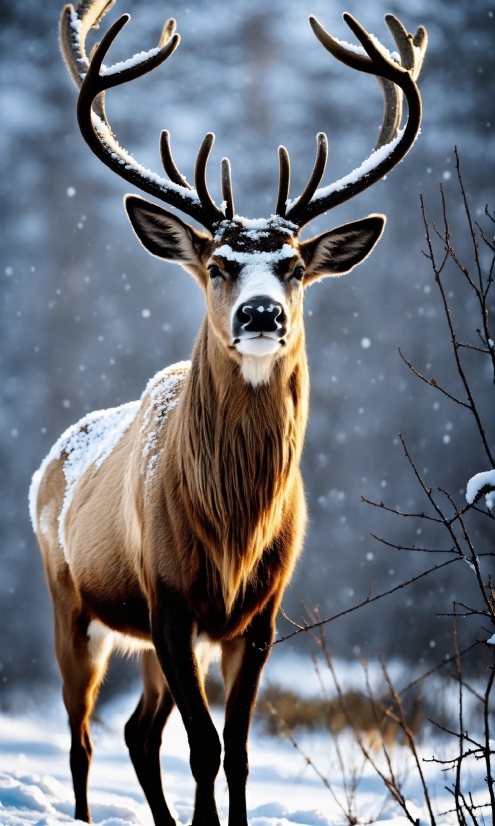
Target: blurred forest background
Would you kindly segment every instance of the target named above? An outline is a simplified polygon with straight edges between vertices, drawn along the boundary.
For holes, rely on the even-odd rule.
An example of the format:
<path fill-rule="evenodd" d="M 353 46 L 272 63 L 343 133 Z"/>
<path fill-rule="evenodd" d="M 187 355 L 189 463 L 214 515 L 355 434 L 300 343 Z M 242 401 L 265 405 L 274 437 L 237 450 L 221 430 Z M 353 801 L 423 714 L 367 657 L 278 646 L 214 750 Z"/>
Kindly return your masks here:
<path fill-rule="evenodd" d="M 420 369 L 458 390 L 452 367 L 446 326 L 427 260 L 420 254 L 425 242 L 418 195 L 424 193 L 430 216 L 440 219 L 439 180 L 447 193 L 455 245 L 462 257 L 470 243 L 462 225 L 453 147 L 458 146 L 472 212 L 482 222 L 486 202 L 494 208 L 495 156 L 495 3 L 484 0 L 374 0 L 366 3 L 353 0 L 120 0 L 103 23 L 103 31 L 121 12 L 131 12 L 133 18 L 107 59 L 107 65 L 156 45 L 165 17 L 176 16 L 182 43 L 170 61 L 150 75 L 107 94 L 107 111 L 118 138 L 143 164 L 159 172 L 158 134 L 168 127 L 177 164 L 190 180 L 197 149 L 207 130 L 217 134 L 209 169 L 211 194 L 220 202 L 219 168 L 222 155 L 231 158 L 237 212 L 252 217 L 267 216 L 274 210 L 278 176 L 277 145 L 287 145 L 293 163 L 291 197 L 302 191 L 313 165 L 316 132 L 327 131 L 331 148 L 326 183 L 357 167 L 373 148 L 381 121 L 382 101 L 377 81 L 337 63 L 317 42 L 306 19 L 312 12 L 334 36 L 354 42 L 340 14 L 347 9 L 390 49 L 393 45 L 382 16 L 391 10 L 413 33 L 420 23 L 428 28 L 429 44 L 420 82 L 424 106 L 423 131 L 407 159 L 383 182 L 310 225 L 306 236 L 376 211 L 388 216 L 385 235 L 368 262 L 348 276 L 315 285 L 306 294 L 306 321 L 312 391 L 310 420 L 303 465 L 310 515 L 305 551 L 283 604 L 289 614 L 297 619 L 302 599 L 326 616 L 365 598 L 372 580 L 382 591 L 428 566 L 420 554 L 396 553 L 371 539 L 371 531 L 411 545 L 411 521 L 393 519 L 361 502 L 361 495 L 412 511 L 425 506 L 396 435 L 402 432 L 429 485 L 446 484 L 459 497 L 471 475 L 487 468 L 485 458 L 469 440 L 468 414 L 415 379 L 401 360 L 396 347 Z M 150 257 L 136 241 L 122 209 L 122 197 L 130 188 L 96 159 L 79 136 L 75 115 L 76 95 L 57 46 L 61 0 L 0 0 L 1 43 L 0 132 L 1 287 L 0 414 L 1 495 L 0 507 L 0 688 L 55 679 L 50 605 L 38 551 L 28 518 L 27 493 L 31 476 L 62 430 L 89 411 L 138 398 L 150 376 L 171 362 L 188 357 L 205 308 L 202 295 L 188 273 Z M 414 588 L 329 628 L 334 653 L 346 657 L 375 654 L 378 649 L 416 664 L 450 650 L 451 622 L 432 622 L 435 611 L 449 610 L 459 571 L 431 576 Z M 455 314 L 467 320 L 473 305 L 452 272 L 448 285 Z M 481 396 L 489 378 L 481 368 L 472 383 Z M 489 441 L 495 443 L 495 420 L 491 415 Z"/>

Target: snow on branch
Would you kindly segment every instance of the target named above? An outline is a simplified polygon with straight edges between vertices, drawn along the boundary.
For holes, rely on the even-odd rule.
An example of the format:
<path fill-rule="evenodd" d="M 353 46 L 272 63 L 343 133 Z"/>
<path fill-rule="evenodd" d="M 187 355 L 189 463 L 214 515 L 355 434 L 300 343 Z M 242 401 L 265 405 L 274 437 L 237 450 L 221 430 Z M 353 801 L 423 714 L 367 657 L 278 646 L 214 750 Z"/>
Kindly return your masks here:
<path fill-rule="evenodd" d="M 122 148 L 113 135 L 105 122 L 92 111 L 91 115 L 94 128 L 106 146 L 109 153 L 111 153 L 113 158 L 123 165 L 127 169 L 131 169 L 140 175 L 157 184 L 166 192 L 172 190 L 178 193 L 187 200 L 195 202 L 200 205 L 199 198 L 195 189 L 189 189 L 166 179 L 139 164 L 128 152 Z"/>
<path fill-rule="evenodd" d="M 376 36 L 370 33 L 369 37 L 380 52 L 389 59 L 400 64 L 400 57 L 397 51 L 390 52 L 378 39 Z M 368 54 L 363 46 L 349 43 L 348 42 L 334 37 L 333 39 L 341 46 L 347 50 L 361 56 L 369 58 Z"/>
<path fill-rule="evenodd" d="M 466 488 L 466 499 L 469 505 L 473 504 L 483 489 L 488 487 L 495 488 L 495 470 L 488 471 L 479 473 L 472 477 L 469 481 Z M 490 496 L 488 492 L 486 496 Z"/>
<path fill-rule="evenodd" d="M 120 73 L 121 72 L 145 62 L 153 57 L 160 52 L 160 47 L 155 47 L 148 51 L 141 51 L 125 61 L 118 62 L 109 67 L 102 67 L 100 74 L 100 76 L 107 76 Z"/>
<path fill-rule="evenodd" d="M 370 156 L 357 168 L 350 173 L 339 180 L 325 187 L 317 189 L 312 198 L 311 203 L 318 201 L 327 197 L 333 193 L 339 191 L 355 183 L 370 173 L 391 155 L 394 150 L 401 140 L 403 136 L 406 126 L 398 131 L 396 137 L 389 143 L 372 152 Z M 286 203 L 288 208 L 293 207 L 299 199 L 299 197 L 292 200 L 288 199 Z M 419 129 L 416 138 L 420 133 Z"/>

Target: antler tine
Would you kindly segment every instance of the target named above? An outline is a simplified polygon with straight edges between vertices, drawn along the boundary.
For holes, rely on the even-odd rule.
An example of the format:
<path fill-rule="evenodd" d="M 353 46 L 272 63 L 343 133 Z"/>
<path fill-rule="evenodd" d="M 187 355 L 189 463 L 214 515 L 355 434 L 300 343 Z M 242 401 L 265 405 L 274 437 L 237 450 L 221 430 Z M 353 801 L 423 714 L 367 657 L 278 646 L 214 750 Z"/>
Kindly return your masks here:
<path fill-rule="evenodd" d="M 351 30 L 355 35 L 368 55 L 370 60 L 370 70 L 373 74 L 377 74 L 396 83 L 396 75 L 395 70 L 405 71 L 398 64 L 394 62 L 389 54 L 374 37 L 372 37 L 356 19 L 350 13 L 344 13 L 343 18 Z"/>
<path fill-rule="evenodd" d="M 97 26 L 102 17 L 113 4 L 114 0 L 82 0 L 75 9 L 67 5 L 63 11 L 61 23 L 61 36 L 62 48 L 70 73 L 80 90 L 77 108 L 78 123 L 83 137 L 98 158 L 121 177 L 145 192 L 181 210 L 209 229 L 213 230 L 213 224 L 223 219 L 223 215 L 210 198 L 202 194 L 203 201 L 180 173 L 173 160 L 168 132 L 162 134 L 160 142 L 162 160 L 166 171 L 170 177 L 170 182 L 138 164 L 130 154 L 120 146 L 113 134 L 105 113 L 104 100 L 105 91 L 146 74 L 169 58 L 180 42 L 180 37 L 175 32 L 175 22 L 172 18 L 165 23 L 158 48 L 107 68 L 103 66 L 103 60 L 111 45 L 129 19 L 129 15 L 124 15 L 112 25 L 99 44 L 93 49 L 89 60 L 85 51 L 85 38 L 90 28 Z"/>
<path fill-rule="evenodd" d="M 392 14 L 386 14 L 384 18 L 387 25 L 394 39 L 399 51 L 401 64 L 403 68 L 410 70 L 414 68 L 415 62 L 415 56 L 412 42 L 413 38 L 407 31 L 400 21 Z"/>
<path fill-rule="evenodd" d="M 229 220 L 233 219 L 235 214 L 233 194 L 231 178 L 231 166 L 228 158 L 223 158 L 221 162 L 221 179 L 222 197 L 225 204 L 225 218 Z"/>
<path fill-rule="evenodd" d="M 426 29 L 422 26 L 419 27 L 415 36 L 407 32 L 402 23 L 392 13 L 385 15 L 385 21 L 395 40 L 400 56 L 402 67 L 410 71 L 412 76 L 413 80 L 417 80 L 421 69 L 427 44 L 427 36 Z"/>
<path fill-rule="evenodd" d="M 378 140 L 375 146 L 375 151 L 381 146 L 393 139 L 400 124 L 402 112 L 402 99 L 401 94 L 394 83 L 381 77 L 376 77 L 384 95 L 384 112 L 382 125 Z M 314 33 L 323 46 L 337 59 L 352 68 L 369 73 L 374 73 L 373 64 L 369 57 L 350 50 L 342 45 L 338 40 L 334 38 L 324 29 L 316 18 L 311 16 L 309 20 Z"/>
<path fill-rule="evenodd" d="M 402 92 L 392 81 L 377 77 L 378 82 L 382 89 L 384 100 L 384 112 L 381 130 L 375 147 L 375 151 L 390 142 L 394 138 L 402 120 Z M 399 52 L 401 67 L 410 70 L 415 68 L 415 55 L 412 43 L 412 36 L 408 34 L 401 22 L 393 14 L 387 14 L 384 19 L 393 36 Z"/>
<path fill-rule="evenodd" d="M 424 27 L 419 27 L 415 37 L 409 34 L 398 18 L 391 14 L 387 14 L 384 19 L 393 36 L 399 52 L 401 66 L 411 72 L 412 80 L 416 81 L 419 76 L 427 43 L 427 35 Z M 384 113 L 383 122 L 379 137 L 375 147 L 375 151 L 392 140 L 400 126 L 402 115 L 402 92 L 393 82 L 377 77 L 378 82 L 382 88 L 384 99 Z"/>
<path fill-rule="evenodd" d="M 340 61 L 357 70 L 373 74 L 384 81 L 385 107 L 384 123 L 380 139 L 385 131 L 389 139 L 388 143 L 380 146 L 379 151 L 371 155 L 360 167 L 340 181 L 313 193 L 308 202 L 305 191 L 300 198 L 295 200 L 286 215 L 287 219 L 296 222 L 300 228 L 318 215 L 353 197 L 383 177 L 399 163 L 414 143 L 421 123 L 421 100 L 416 82 L 426 47 L 426 30 L 421 26 L 412 42 L 414 59 L 412 68 L 402 67 L 392 59 L 387 50 L 349 14 L 345 13 L 343 18 L 362 45 L 362 49 L 348 48 L 330 35 L 313 16 L 309 20 L 316 36 L 325 48 Z M 394 135 L 400 123 L 400 102 L 398 94 L 392 95 L 389 87 L 391 83 L 400 88 L 406 96 L 409 112 L 405 130 Z M 409 59 L 410 53 L 403 37 L 411 38 L 398 21 L 390 25 L 400 51 Z"/>
<path fill-rule="evenodd" d="M 171 150 L 170 139 L 170 134 L 168 130 L 163 130 L 160 135 L 160 140 L 159 144 L 161 160 L 165 171 L 171 180 L 176 184 L 191 190 L 192 188 L 185 178 L 180 172 L 174 162 Z"/>
<path fill-rule="evenodd" d="M 341 62 L 350 67 L 368 73 L 374 74 L 372 62 L 369 57 L 356 51 L 352 51 L 344 47 L 337 39 L 332 37 L 324 28 L 315 17 L 311 15 L 309 21 L 314 34 L 327 51 L 328 51 Z"/>
<path fill-rule="evenodd" d="M 175 33 L 176 29 L 176 20 L 173 18 L 169 18 L 164 24 L 158 45 L 161 49 L 168 43 Z"/>
<path fill-rule="evenodd" d="M 207 185 L 206 178 L 206 169 L 208 160 L 215 138 L 214 133 L 207 133 L 199 149 L 196 161 L 194 173 L 196 191 L 202 206 L 212 225 L 213 224 L 224 219 L 224 215 L 214 202 L 210 195 Z"/>
<path fill-rule="evenodd" d="M 417 62 L 416 67 L 417 72 L 416 79 L 421 69 L 425 54 L 427 46 L 428 41 L 428 37 L 427 32 L 424 26 L 419 26 L 415 35 L 413 39 L 413 44 L 418 50 Z"/>
<path fill-rule="evenodd" d="M 60 41 L 63 55 L 70 74 L 77 87 L 80 88 L 85 74 L 90 62 L 85 51 L 85 40 L 90 28 L 98 28 L 102 17 L 114 6 L 115 0 L 81 0 L 77 5 L 75 11 L 72 5 L 66 5 L 63 9 L 60 24 Z"/>
<path fill-rule="evenodd" d="M 94 52 L 82 84 L 79 98 L 88 96 L 96 90 L 96 94 L 118 86 L 140 77 L 149 72 L 168 59 L 180 43 L 180 36 L 176 33 L 164 47 L 153 49 L 147 53 L 147 57 L 139 60 L 131 59 L 114 67 L 104 68 L 100 74 L 104 58 L 110 47 L 120 32 L 130 19 L 130 15 L 124 14 L 115 22 L 104 36 Z"/>
<path fill-rule="evenodd" d="M 287 149 L 282 145 L 278 147 L 279 163 L 279 181 L 278 194 L 275 214 L 285 218 L 287 207 L 287 202 L 289 193 L 290 181 L 290 158 Z"/>
<path fill-rule="evenodd" d="M 302 211 L 310 202 L 320 183 L 325 171 L 328 155 L 328 143 L 326 134 L 320 131 L 316 138 L 317 144 L 316 157 L 312 173 L 304 190 L 297 202 L 298 211 Z"/>
<path fill-rule="evenodd" d="M 393 82 L 377 76 L 376 78 L 382 90 L 384 103 L 384 109 L 381 129 L 376 143 L 374 149 L 375 152 L 380 148 L 393 140 L 400 126 L 402 118 L 402 92 Z"/>

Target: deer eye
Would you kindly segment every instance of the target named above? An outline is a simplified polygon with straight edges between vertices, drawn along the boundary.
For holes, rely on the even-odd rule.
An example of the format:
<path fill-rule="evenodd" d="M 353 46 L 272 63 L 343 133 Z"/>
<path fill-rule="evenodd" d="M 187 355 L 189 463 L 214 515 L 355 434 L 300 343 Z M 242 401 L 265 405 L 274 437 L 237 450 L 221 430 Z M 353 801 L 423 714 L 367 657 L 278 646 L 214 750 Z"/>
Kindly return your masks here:
<path fill-rule="evenodd" d="M 220 269 L 217 265 L 213 264 L 210 264 L 208 268 L 210 275 L 211 278 L 223 277 L 222 273 Z"/>
<path fill-rule="evenodd" d="M 302 265 L 298 265 L 294 270 L 292 273 L 292 277 L 296 278 L 297 280 L 301 280 L 304 274 L 304 268 Z"/>

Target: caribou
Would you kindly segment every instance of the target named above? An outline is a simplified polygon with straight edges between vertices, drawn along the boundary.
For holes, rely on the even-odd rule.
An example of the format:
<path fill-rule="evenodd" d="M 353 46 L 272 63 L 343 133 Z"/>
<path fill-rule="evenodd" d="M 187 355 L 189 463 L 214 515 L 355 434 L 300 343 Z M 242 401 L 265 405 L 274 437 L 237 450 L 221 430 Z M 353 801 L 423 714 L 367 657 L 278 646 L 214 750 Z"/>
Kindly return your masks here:
<path fill-rule="evenodd" d="M 125 741 L 157 826 L 172 826 L 174 820 L 163 793 L 159 757 L 163 727 L 176 704 L 188 735 L 191 770 L 197 786 L 193 826 L 219 826 L 213 786 L 221 764 L 221 743 L 209 712 L 204 684 L 209 662 L 218 655 L 225 688 L 224 767 L 229 793 L 229 826 L 246 826 L 247 737 L 260 677 L 274 637 L 275 617 L 304 540 L 306 505 L 299 466 L 308 414 L 309 382 L 304 336 L 303 299 L 305 288 L 324 277 L 346 274 L 368 256 L 384 231 L 385 216 L 374 214 L 303 241 L 299 233 L 312 219 L 356 195 L 386 175 L 408 153 L 420 129 L 421 103 L 417 82 L 428 38 L 422 26 L 413 37 L 392 14 L 385 18 L 398 50 L 391 54 L 348 13 L 343 17 L 361 45 L 355 47 L 332 37 L 313 16 L 309 23 L 322 46 L 348 67 L 377 76 L 384 93 L 384 118 L 376 148 L 359 168 L 336 183 L 320 187 L 327 158 L 327 137 L 319 132 L 315 164 L 303 193 L 289 200 L 290 161 L 286 148 L 279 147 L 279 184 L 275 213 L 267 219 L 244 219 L 235 213 L 229 159 L 221 162 L 222 206 L 217 205 L 208 191 L 205 168 L 215 135 L 207 134 L 198 152 L 192 187 L 173 161 L 169 132 L 160 133 L 160 155 L 167 178 L 145 169 L 116 141 L 105 111 L 105 91 L 147 73 L 169 58 L 180 43 L 173 19 L 166 22 L 158 47 L 107 68 L 102 60 L 130 16 L 120 16 L 87 57 L 85 39 L 112 5 L 110 0 L 81 0 L 76 8 L 65 6 L 61 22 L 62 52 L 78 91 L 77 118 L 84 139 L 100 160 L 132 185 L 185 214 L 204 228 L 203 232 L 155 203 L 132 194 L 125 197 L 125 209 L 138 239 L 151 254 L 179 264 L 192 274 L 205 294 L 206 312 L 189 361 L 172 365 L 151 378 L 140 400 L 89 414 L 62 435 L 34 475 L 30 491 L 30 510 L 53 600 L 56 650 L 72 738 L 70 756 L 77 819 L 90 822 L 87 792 L 92 749 L 89 726 L 91 712 L 112 650 L 142 651 L 143 693 L 125 728 Z M 401 129 L 403 93 L 408 103 L 407 124 Z"/>

